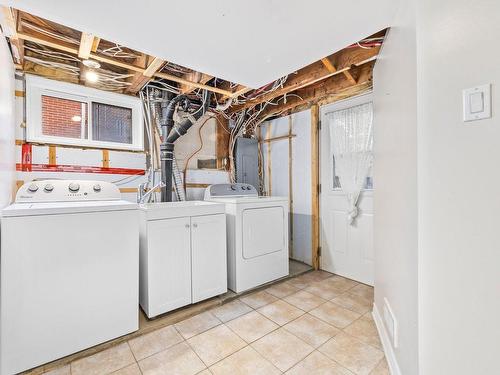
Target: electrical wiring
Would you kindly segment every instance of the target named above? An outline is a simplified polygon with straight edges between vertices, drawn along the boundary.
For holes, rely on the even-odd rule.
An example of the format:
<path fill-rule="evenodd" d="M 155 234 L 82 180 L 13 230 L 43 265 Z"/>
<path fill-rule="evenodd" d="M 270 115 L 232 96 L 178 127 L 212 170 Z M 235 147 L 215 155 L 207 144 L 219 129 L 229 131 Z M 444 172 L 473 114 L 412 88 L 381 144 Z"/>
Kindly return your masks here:
<path fill-rule="evenodd" d="M 129 59 L 135 59 L 139 57 L 140 57 L 140 55 L 130 52 L 125 51 L 121 45 L 115 44 L 115 46 L 104 49 L 99 49 L 98 52 L 105 55 L 118 58 Z"/>
<path fill-rule="evenodd" d="M 205 90 L 203 92 L 203 99 L 202 103 L 198 109 L 193 113 L 190 115 L 192 116 L 196 115 L 199 111 L 203 111 L 203 109 L 208 98 L 208 92 L 209 91 Z"/>
<path fill-rule="evenodd" d="M 78 45 L 80 42 L 80 40 L 70 37 L 65 36 L 55 32 L 52 32 L 43 28 L 33 24 L 22 19 L 21 24 L 22 26 L 38 32 L 42 34 L 46 35 L 59 40 Z"/>
<path fill-rule="evenodd" d="M 226 133 L 230 134 L 232 132 L 227 128 L 225 127 L 217 116 L 215 116 L 215 118 L 218 123 L 218 124 Z"/>
<path fill-rule="evenodd" d="M 73 65 L 72 63 L 80 63 L 79 59 L 68 54 L 63 53 L 40 48 L 36 48 L 26 45 L 24 48 L 38 55 L 55 60 L 61 60 L 61 62 L 38 58 L 38 57 L 26 55 L 25 60 L 30 61 L 36 64 L 50 68 L 59 69 L 64 71 L 68 74 L 75 76 L 79 76 L 81 72 L 80 66 Z M 99 79 L 93 86 L 100 89 L 111 91 L 119 91 L 131 85 L 131 83 L 126 81 L 129 78 L 133 76 L 133 74 L 122 74 L 101 68 L 96 70 L 99 75 Z"/>
<path fill-rule="evenodd" d="M 99 76 L 99 80 L 95 86 L 107 87 L 117 89 L 122 89 L 127 87 L 131 85 L 131 83 L 124 80 L 133 76 L 133 74 L 121 74 L 107 70 L 100 69 L 98 70 Z"/>
<path fill-rule="evenodd" d="M 136 180 L 144 176 L 143 171 L 141 171 L 136 174 L 130 175 L 126 177 L 117 180 L 111 181 L 111 182 L 117 185 L 122 185 Z"/>
<path fill-rule="evenodd" d="M 185 68 L 179 65 L 169 62 L 167 62 L 162 70 L 162 71 L 165 69 L 175 72 L 184 74 L 193 72 L 193 71 L 187 68 Z"/>
<path fill-rule="evenodd" d="M 167 91 L 175 94 L 178 95 L 180 94 L 180 90 L 177 88 L 166 83 L 162 81 L 156 80 L 152 80 L 145 86 L 147 87 L 151 87 L 165 91 Z M 160 85 L 161 87 L 156 86 L 156 85 Z"/>
<path fill-rule="evenodd" d="M 75 76 L 79 76 L 80 68 L 69 64 L 44 60 L 31 56 L 24 56 L 25 60 L 30 61 L 36 64 L 47 67 L 57 69 L 63 70 L 64 71 L 68 74 Z"/>
<path fill-rule="evenodd" d="M 202 130 L 205 125 L 212 117 L 213 116 L 207 116 L 207 117 L 202 123 L 198 129 L 198 135 L 200 143 L 200 144 L 199 148 L 194 151 L 186 160 L 183 171 L 183 188 L 185 192 L 186 190 L 186 179 L 188 166 L 191 159 L 199 152 L 203 149 L 204 143 L 203 138 L 201 134 Z"/>
<path fill-rule="evenodd" d="M 77 58 L 69 54 L 68 54 L 61 52 L 48 50 L 46 49 L 30 47 L 29 45 L 25 45 L 23 49 L 28 50 L 34 52 L 43 56 L 66 61 L 80 62 L 80 59 Z"/>

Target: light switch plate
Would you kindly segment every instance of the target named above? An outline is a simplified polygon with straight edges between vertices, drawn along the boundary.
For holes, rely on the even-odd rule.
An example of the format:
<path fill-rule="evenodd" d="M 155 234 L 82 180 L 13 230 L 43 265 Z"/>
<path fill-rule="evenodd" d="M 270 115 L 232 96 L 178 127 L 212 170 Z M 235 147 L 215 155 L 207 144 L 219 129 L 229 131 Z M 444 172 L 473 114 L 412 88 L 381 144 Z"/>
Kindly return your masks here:
<path fill-rule="evenodd" d="M 467 122 L 472 121 L 489 118 L 491 118 L 491 84 L 486 84 L 472 88 L 463 90 L 463 120 Z"/>

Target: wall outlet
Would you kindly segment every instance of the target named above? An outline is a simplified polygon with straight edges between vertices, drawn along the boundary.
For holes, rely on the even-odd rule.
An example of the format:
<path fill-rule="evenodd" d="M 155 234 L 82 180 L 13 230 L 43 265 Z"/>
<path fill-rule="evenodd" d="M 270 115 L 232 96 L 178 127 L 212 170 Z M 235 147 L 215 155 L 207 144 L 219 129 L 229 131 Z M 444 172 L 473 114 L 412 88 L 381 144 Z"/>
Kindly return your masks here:
<path fill-rule="evenodd" d="M 398 348 L 398 328 L 397 321 L 388 301 L 385 297 L 384 299 L 383 314 L 383 319 L 389 336 L 392 342 L 393 348 Z"/>

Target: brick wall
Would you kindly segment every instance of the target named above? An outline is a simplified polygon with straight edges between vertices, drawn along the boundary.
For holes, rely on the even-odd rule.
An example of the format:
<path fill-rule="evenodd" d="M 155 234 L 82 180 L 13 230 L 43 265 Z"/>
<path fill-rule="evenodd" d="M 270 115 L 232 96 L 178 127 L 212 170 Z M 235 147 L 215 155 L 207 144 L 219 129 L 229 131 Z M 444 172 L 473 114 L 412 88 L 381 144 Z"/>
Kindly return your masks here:
<path fill-rule="evenodd" d="M 86 109 L 87 104 L 71 100 L 42 95 L 42 132 L 44 135 L 74 138 L 81 138 L 81 120 L 76 121 L 73 119 L 75 116 L 84 117 L 85 124 L 88 124 L 87 117 L 88 110 Z M 85 114 L 84 116 L 82 112 L 82 104 L 84 106 Z"/>

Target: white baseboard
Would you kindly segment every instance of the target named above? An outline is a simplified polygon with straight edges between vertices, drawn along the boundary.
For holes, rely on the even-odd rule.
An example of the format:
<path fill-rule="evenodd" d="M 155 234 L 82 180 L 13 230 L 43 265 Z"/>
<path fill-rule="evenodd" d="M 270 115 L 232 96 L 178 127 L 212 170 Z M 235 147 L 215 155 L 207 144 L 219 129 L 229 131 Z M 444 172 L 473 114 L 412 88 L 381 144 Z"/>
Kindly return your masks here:
<path fill-rule="evenodd" d="M 381 316 L 379 311 L 376 305 L 374 303 L 372 315 L 378 331 L 383 347 L 386 358 L 391 375 L 402 375 L 398 364 L 395 355 L 392 345 Z"/>

